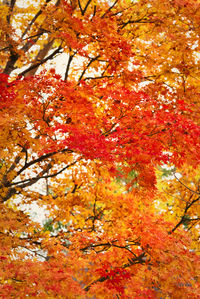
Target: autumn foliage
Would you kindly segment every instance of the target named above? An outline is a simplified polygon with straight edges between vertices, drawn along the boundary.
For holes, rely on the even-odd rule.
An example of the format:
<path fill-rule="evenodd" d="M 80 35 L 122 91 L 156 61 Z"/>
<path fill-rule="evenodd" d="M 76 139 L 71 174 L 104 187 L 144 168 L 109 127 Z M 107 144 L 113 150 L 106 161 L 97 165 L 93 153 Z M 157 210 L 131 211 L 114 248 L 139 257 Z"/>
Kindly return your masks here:
<path fill-rule="evenodd" d="M 27 1 L 11 0 L 0 2 L 0 134 L 1 138 L 0 147 L 0 298 L 7 298 L 159 298 L 199 298 L 199 263 L 200 161 L 200 67 L 200 0 L 114 0 L 49 0 Z M 34 214 L 36 205 L 45 216 L 47 221 L 40 223 Z"/>

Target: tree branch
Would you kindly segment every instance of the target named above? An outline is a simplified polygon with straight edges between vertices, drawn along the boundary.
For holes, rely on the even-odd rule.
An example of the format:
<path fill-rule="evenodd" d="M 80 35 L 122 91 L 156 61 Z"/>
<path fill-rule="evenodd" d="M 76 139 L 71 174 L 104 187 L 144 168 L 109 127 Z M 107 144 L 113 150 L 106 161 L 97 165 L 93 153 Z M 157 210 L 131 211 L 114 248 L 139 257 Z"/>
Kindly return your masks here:
<path fill-rule="evenodd" d="M 105 13 L 100 17 L 103 18 L 104 18 L 105 15 L 110 12 L 115 5 L 116 5 L 119 0 L 116 0 L 109 8 L 106 12 L 105 10 Z"/>
<path fill-rule="evenodd" d="M 191 192 L 195 194 L 200 195 L 200 193 L 193 190 L 187 186 L 181 181 L 179 180 L 175 173 L 174 172 L 174 176 L 178 182 L 182 185 L 187 189 L 191 191 Z"/>
<path fill-rule="evenodd" d="M 86 4 L 85 8 L 83 10 L 82 14 L 84 15 L 88 7 L 92 0 L 88 0 L 88 2 Z"/>
<path fill-rule="evenodd" d="M 10 3 L 10 7 L 9 14 L 7 16 L 7 20 L 8 24 L 10 24 L 10 20 L 13 9 L 16 2 L 16 0 L 11 0 Z"/>
<path fill-rule="evenodd" d="M 76 51 L 73 55 L 69 55 L 69 57 L 66 69 L 65 73 L 64 80 L 67 80 L 69 73 L 71 63 L 73 59 L 76 54 Z"/>
<path fill-rule="evenodd" d="M 86 4 L 84 10 L 81 5 L 80 0 L 78 0 L 78 3 L 82 16 L 84 15 L 88 7 L 92 0 L 88 0 L 88 2 Z"/>
<path fill-rule="evenodd" d="M 54 52 L 45 58 L 40 61 L 41 62 L 35 63 L 35 64 L 31 66 L 27 69 L 19 74 L 19 76 L 23 76 L 27 73 L 34 69 L 39 67 L 39 66 L 43 64 L 49 60 L 53 59 L 55 55 L 59 53 L 62 48 L 60 45 Z"/>
<path fill-rule="evenodd" d="M 78 4 L 82 15 L 83 15 L 83 10 L 81 5 L 80 0 L 78 0 Z"/>
<path fill-rule="evenodd" d="M 17 172 L 17 176 L 16 177 L 29 167 L 39 162 L 41 162 L 57 154 L 62 153 L 69 152 L 67 153 L 72 153 L 73 151 L 69 149 L 63 149 L 63 150 L 52 152 L 49 153 L 45 155 L 41 156 L 38 158 L 27 163 L 25 163 L 25 165 Z"/>
<path fill-rule="evenodd" d="M 92 77 L 88 77 L 84 78 L 84 81 L 89 80 L 97 80 L 107 78 L 113 78 L 117 76 L 111 75 L 104 75 L 102 76 Z"/>
<path fill-rule="evenodd" d="M 39 16 L 42 14 L 43 10 L 50 1 L 52 0 L 46 0 L 44 5 L 43 8 L 43 9 L 40 9 L 33 18 L 26 28 L 21 37 L 22 38 L 25 36 L 30 29 L 31 27 Z"/>
<path fill-rule="evenodd" d="M 17 188 L 21 188 L 22 189 L 26 187 L 30 186 L 37 182 L 37 181 L 41 179 L 45 179 L 54 177 L 58 175 L 70 167 L 74 165 L 79 161 L 82 159 L 78 159 L 62 168 L 61 170 L 51 174 L 47 175 L 42 175 L 48 172 L 53 166 L 51 162 L 48 164 L 46 168 L 42 171 L 35 177 L 23 180 L 24 181 L 14 182 L 9 184 L 8 187 L 13 186 L 17 186 Z"/>
<path fill-rule="evenodd" d="M 185 224 L 187 222 L 198 220 L 199 220 L 198 218 L 194 219 L 188 219 L 187 214 L 188 210 L 190 209 L 192 205 L 196 203 L 196 202 L 200 200 L 200 196 L 198 197 L 190 202 L 191 203 L 186 203 L 186 206 L 183 214 L 180 220 L 175 226 L 169 233 L 169 234 L 173 234 L 171 233 L 175 232 L 176 229 L 183 224 Z"/>
<path fill-rule="evenodd" d="M 136 264 L 145 264 L 145 261 L 146 253 L 144 252 L 142 253 L 138 256 L 134 257 L 136 258 L 129 259 L 129 263 L 126 264 L 121 267 L 123 269 L 127 268 L 128 267 L 132 266 Z M 108 276 L 103 276 L 94 281 L 83 289 L 87 292 L 91 287 L 93 285 L 96 283 L 106 281 L 104 280 L 108 280 L 111 278 Z"/>
<path fill-rule="evenodd" d="M 97 60 L 100 56 L 100 55 L 95 56 L 97 57 L 91 58 L 91 59 L 83 71 L 81 75 L 78 80 L 79 83 L 82 79 L 85 73 L 93 62 Z"/>

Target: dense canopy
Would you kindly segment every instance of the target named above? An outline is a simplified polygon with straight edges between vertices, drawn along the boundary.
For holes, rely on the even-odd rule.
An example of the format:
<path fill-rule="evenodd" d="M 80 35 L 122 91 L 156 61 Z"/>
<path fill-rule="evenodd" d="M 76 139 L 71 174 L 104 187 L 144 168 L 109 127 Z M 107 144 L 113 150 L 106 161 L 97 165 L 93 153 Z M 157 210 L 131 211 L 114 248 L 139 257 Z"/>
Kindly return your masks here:
<path fill-rule="evenodd" d="M 199 268 L 200 156 L 200 0 L 194 0 L 45 0 L 29 1 L 15 0 L 1 0 L 0 5 L 0 204 L 1 209 L 0 228 L 0 298 L 159 298 L 199 298 Z M 44 214 L 45 222 L 41 223 L 34 214 L 36 207 Z"/>

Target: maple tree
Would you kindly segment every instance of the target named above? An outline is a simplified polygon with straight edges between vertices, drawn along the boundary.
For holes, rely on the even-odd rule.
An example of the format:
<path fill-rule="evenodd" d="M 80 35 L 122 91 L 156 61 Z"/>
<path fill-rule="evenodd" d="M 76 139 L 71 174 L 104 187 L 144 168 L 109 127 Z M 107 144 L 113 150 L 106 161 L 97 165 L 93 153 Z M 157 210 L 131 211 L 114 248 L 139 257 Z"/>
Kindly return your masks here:
<path fill-rule="evenodd" d="M 199 208 L 200 196 L 198 163 L 200 159 L 199 88 L 199 53 L 200 1 L 192 0 L 157 1 L 153 0 L 77 1 L 51 0 L 25 1 L 12 0 L 0 2 L 0 59 L 1 63 L 0 86 L 0 129 L 1 133 L 0 156 L 1 219 L 0 224 L 0 293 L 2 298 L 57 298 L 199 298 Z M 43 226 L 37 222 L 30 211 L 33 202 L 46 210 L 48 222 Z M 166 173 L 172 176 L 165 178 Z"/>

